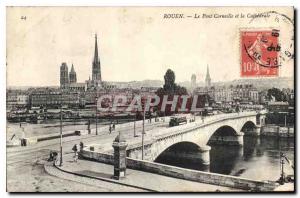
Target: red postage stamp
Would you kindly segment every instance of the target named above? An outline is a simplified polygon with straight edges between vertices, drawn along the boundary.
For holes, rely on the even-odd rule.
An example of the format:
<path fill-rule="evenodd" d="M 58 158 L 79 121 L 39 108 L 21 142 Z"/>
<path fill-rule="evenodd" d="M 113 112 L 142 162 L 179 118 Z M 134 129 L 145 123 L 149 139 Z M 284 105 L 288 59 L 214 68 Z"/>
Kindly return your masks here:
<path fill-rule="evenodd" d="M 278 76 L 278 71 L 280 64 L 278 59 L 281 48 L 279 42 L 279 34 L 280 36 L 279 30 L 273 29 L 268 30 L 260 30 L 262 31 L 254 30 L 242 30 L 241 33 L 241 66 L 240 64 L 241 70 L 241 77 L 248 77 L 269 76 Z"/>

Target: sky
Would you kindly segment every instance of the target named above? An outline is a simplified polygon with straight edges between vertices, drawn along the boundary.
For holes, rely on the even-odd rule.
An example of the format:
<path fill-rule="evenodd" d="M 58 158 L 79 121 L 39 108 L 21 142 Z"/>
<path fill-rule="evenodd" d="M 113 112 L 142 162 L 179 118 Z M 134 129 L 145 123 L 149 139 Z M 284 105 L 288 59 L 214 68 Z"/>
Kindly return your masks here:
<path fill-rule="evenodd" d="M 192 74 L 196 74 L 198 82 L 204 80 L 208 64 L 212 81 L 228 81 L 240 78 L 240 28 L 265 28 L 276 27 L 282 32 L 281 43 L 287 46 L 293 36 L 293 26 L 282 19 L 282 15 L 276 14 L 272 15 L 268 18 L 259 18 L 252 20 L 248 17 L 242 18 L 192 18 L 195 14 L 200 16 L 214 14 L 230 14 L 234 15 L 243 13 L 246 17 L 249 14 L 261 13 L 274 10 L 293 19 L 293 9 L 288 7 L 282 8 L 277 7 L 243 8 L 229 7 L 225 8 L 217 7 L 127 7 L 7 7 L 7 23 L 6 28 L 7 48 L 7 86 L 46 86 L 59 85 L 59 70 L 62 62 L 66 62 L 70 69 L 73 62 L 77 77 L 77 82 L 83 82 L 88 79 L 92 72 L 92 63 L 94 51 L 94 36 L 97 32 L 102 75 L 104 81 L 163 80 L 164 74 L 169 67 L 175 72 L 177 82 L 190 81 Z M 279 75 L 292 77 L 294 69 L 293 60 L 283 62 Z M 184 14 L 185 18 L 164 18 L 165 14 Z"/>

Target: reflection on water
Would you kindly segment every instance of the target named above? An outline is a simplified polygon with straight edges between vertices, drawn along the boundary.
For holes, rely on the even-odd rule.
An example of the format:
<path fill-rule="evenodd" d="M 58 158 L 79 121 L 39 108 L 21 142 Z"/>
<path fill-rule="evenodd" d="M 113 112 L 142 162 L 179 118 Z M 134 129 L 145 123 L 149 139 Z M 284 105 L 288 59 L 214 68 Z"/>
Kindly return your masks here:
<path fill-rule="evenodd" d="M 225 174 L 229 175 L 234 168 L 234 165 L 240 161 L 242 157 L 242 153 L 243 151 L 242 147 L 238 146 L 228 146 L 225 148 L 221 145 L 214 145 L 216 146 L 211 145 L 210 158 L 211 159 L 210 170 L 211 172 Z"/>
<path fill-rule="evenodd" d="M 211 163 L 209 168 L 210 172 L 238 176 L 246 178 L 261 180 L 276 180 L 279 178 L 280 170 L 280 164 L 279 159 L 280 155 L 280 151 L 284 152 L 290 160 L 294 161 L 294 138 L 261 137 L 254 137 L 244 136 L 244 147 L 237 146 L 219 145 L 211 145 L 210 157 Z M 162 155 L 157 160 L 157 162 L 198 170 L 207 170 L 207 167 L 203 167 L 198 159 L 190 160 L 184 159 L 177 157 L 176 158 Z M 284 170 L 288 174 L 293 174 L 293 170 L 287 163 Z M 194 151 L 196 156 L 198 151 Z"/>

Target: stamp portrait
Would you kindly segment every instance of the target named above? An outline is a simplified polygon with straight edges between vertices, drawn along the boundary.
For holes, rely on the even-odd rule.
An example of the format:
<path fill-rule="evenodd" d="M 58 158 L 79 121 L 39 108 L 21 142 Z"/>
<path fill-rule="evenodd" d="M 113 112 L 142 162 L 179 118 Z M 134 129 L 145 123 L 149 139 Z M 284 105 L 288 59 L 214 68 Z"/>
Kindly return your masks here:
<path fill-rule="evenodd" d="M 241 36 L 240 40 L 241 44 L 241 66 L 240 64 L 241 70 L 241 77 L 247 77 L 268 76 L 278 76 L 278 69 L 280 65 L 279 54 L 281 47 L 279 41 L 279 36 L 280 34 L 278 29 L 274 29 L 264 30 L 241 30 Z"/>

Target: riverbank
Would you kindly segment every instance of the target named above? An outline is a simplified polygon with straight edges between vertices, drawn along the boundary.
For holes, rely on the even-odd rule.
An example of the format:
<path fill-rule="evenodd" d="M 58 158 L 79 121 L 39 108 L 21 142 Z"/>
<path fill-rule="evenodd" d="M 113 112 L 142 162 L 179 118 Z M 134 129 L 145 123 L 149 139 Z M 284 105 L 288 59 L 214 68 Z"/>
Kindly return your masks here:
<path fill-rule="evenodd" d="M 242 190 L 214 185 L 207 184 L 180 179 L 146 172 L 130 169 L 126 169 L 126 177 L 120 180 L 116 180 L 112 179 L 113 173 L 113 165 L 105 164 L 93 161 L 83 160 L 79 159 L 77 163 L 73 161 L 73 154 L 64 155 L 64 163 L 62 167 L 56 167 L 61 171 L 53 171 L 53 166 L 48 164 L 44 166 L 46 170 L 52 169 L 51 175 L 54 175 L 60 178 L 66 179 L 83 183 L 89 183 L 92 179 L 95 183 L 106 181 L 112 183 L 117 183 L 121 186 L 135 187 L 137 189 L 145 191 L 170 192 L 229 192 L 227 191 L 236 192 L 242 192 Z"/>
<path fill-rule="evenodd" d="M 14 135 L 16 136 L 12 139 L 18 139 L 22 136 L 22 132 L 24 129 L 25 136 L 26 138 L 30 138 L 40 136 L 45 136 L 55 134 L 59 134 L 60 132 L 60 120 L 55 119 L 57 120 L 48 120 L 41 123 L 36 124 L 24 122 L 18 123 L 13 123 L 7 122 L 6 127 L 6 139 L 7 141 L 11 140 Z M 89 121 L 90 123 L 90 128 L 92 129 L 96 128 L 96 126 L 95 119 L 89 120 L 81 119 L 76 121 L 72 120 L 63 120 L 62 123 L 63 130 L 64 132 L 69 131 L 73 131 L 79 130 L 79 131 L 88 129 Z M 97 122 L 98 127 L 110 125 L 108 124 L 112 123 L 108 120 L 100 120 L 99 118 L 98 123 Z M 118 120 L 118 123 L 121 124 L 126 123 L 132 121 L 130 120 Z"/>
<path fill-rule="evenodd" d="M 283 127 L 275 125 L 266 125 L 261 128 L 261 135 L 263 136 L 267 136 L 284 137 L 294 137 L 294 126 L 289 126 Z"/>

